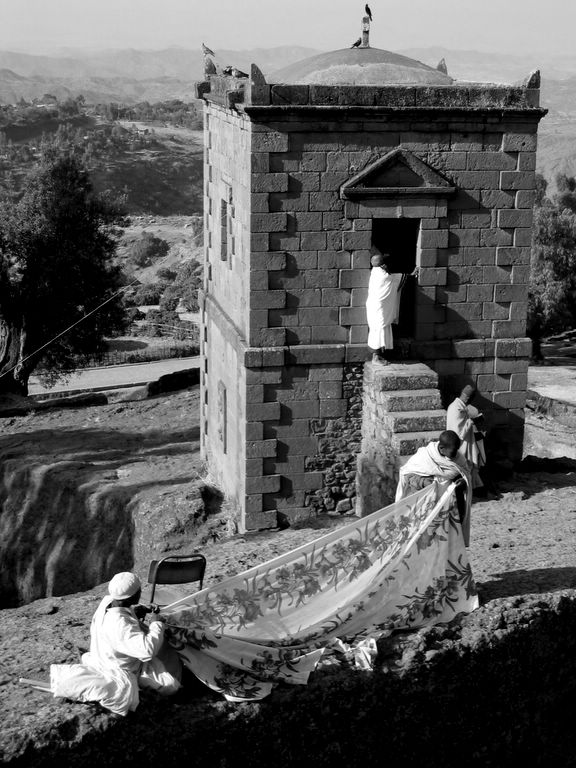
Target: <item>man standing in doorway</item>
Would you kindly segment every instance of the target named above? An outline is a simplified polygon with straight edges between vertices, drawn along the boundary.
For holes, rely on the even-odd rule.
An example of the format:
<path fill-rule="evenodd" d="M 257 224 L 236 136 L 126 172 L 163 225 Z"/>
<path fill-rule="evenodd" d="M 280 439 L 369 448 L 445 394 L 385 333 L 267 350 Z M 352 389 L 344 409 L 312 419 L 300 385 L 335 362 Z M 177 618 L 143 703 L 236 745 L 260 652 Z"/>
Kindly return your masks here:
<path fill-rule="evenodd" d="M 408 275 L 390 272 L 390 255 L 373 247 L 371 251 L 371 271 L 366 304 L 367 320 L 369 330 L 368 345 L 372 351 L 372 361 L 388 365 L 393 347 L 393 339 L 392 324 L 398 322 L 400 304 L 401 290 Z M 412 274 L 417 274 L 416 268 Z"/>

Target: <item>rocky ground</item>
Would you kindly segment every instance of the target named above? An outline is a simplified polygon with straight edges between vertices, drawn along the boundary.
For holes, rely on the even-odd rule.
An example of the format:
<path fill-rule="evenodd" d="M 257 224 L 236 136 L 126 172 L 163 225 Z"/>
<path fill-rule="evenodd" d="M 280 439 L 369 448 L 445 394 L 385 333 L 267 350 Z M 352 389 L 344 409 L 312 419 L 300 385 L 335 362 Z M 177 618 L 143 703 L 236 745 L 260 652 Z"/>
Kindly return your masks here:
<path fill-rule="evenodd" d="M 200 548 L 208 558 L 207 583 L 253 566 L 321 535 L 326 529 L 346 522 L 346 518 L 314 518 L 296 528 L 226 538 L 233 528 L 233 511 L 222 509 L 216 493 L 211 498 L 212 525 L 188 513 L 191 506 L 198 512 L 198 482 L 209 485 L 198 454 L 198 393 L 195 389 L 138 402 L 117 403 L 78 410 L 60 410 L 4 419 L 0 450 L 3 457 L 33 455 L 85 462 L 95 482 L 104 470 L 108 483 L 129 492 L 138 538 L 156 540 L 161 551 L 183 551 Z M 557 458 L 537 461 L 527 459 L 516 474 L 498 485 L 498 498 L 477 501 L 473 504 L 471 557 L 486 616 L 507 606 L 538 599 L 526 595 L 576 589 L 576 461 Z M 0 648 L 0 714 L 4 762 L 19 758 L 19 765 L 38 765 L 27 751 L 56 743 L 76 744 L 90 735 L 118 727 L 106 713 L 81 705 L 54 701 L 47 695 L 18 684 L 18 677 L 46 678 L 50 663 L 77 660 L 78 648 L 86 647 L 90 617 L 105 585 L 78 594 L 48 598 L 2 612 Z M 200 717 L 207 707 L 214 716 L 233 710 L 208 694 L 193 688 L 191 698 L 159 711 L 159 703 L 145 701 L 131 721 L 136 730 L 153 726 L 149 719 L 170 715 L 171 724 Z M 541 415 L 531 414 L 528 425 L 545 432 L 552 444 L 557 430 L 559 444 L 567 441 L 566 427 Z M 135 568 L 145 577 L 146 563 L 156 552 L 144 548 L 137 552 Z"/>

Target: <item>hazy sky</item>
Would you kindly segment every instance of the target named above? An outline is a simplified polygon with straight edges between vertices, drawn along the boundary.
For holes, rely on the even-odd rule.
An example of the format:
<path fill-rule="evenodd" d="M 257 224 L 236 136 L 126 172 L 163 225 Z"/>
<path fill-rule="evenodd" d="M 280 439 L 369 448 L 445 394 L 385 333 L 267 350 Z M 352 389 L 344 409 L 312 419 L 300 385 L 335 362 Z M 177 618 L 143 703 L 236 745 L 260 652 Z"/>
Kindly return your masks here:
<path fill-rule="evenodd" d="M 195 49 L 203 40 L 213 48 L 244 49 L 282 45 L 299 45 L 329 50 L 348 46 L 358 35 L 365 0 L 0 0 L 0 49 L 45 52 L 57 47 L 134 48 L 162 48 L 174 45 Z M 576 3 L 572 0 L 369 0 L 374 18 L 370 40 L 374 46 L 392 50 L 428 46 L 516 53 L 573 53 L 576 22 Z"/>

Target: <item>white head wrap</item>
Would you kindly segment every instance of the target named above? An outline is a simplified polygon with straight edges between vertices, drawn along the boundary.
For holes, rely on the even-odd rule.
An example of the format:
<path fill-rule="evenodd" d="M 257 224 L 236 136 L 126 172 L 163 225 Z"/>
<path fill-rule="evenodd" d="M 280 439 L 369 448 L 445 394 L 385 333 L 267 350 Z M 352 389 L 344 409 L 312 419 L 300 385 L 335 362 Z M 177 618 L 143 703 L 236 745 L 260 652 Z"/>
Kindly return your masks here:
<path fill-rule="evenodd" d="M 141 583 L 138 576 L 130 572 L 119 572 L 109 581 L 108 590 L 109 594 L 116 600 L 126 599 L 133 596 L 141 587 Z"/>

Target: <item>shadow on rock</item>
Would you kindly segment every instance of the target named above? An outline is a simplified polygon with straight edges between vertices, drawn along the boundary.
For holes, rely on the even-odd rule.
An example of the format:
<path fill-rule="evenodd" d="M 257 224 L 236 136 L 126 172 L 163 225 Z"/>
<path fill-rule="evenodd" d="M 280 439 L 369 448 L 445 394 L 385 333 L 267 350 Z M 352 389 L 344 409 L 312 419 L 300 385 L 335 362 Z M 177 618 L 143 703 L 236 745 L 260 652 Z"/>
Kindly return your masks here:
<path fill-rule="evenodd" d="M 554 592 L 566 589 L 576 589 L 576 567 L 563 567 L 559 568 L 549 568 L 529 570 L 522 569 L 495 574 L 491 574 L 493 579 L 477 584 L 483 602 L 490 600 L 536 593 Z"/>
<path fill-rule="evenodd" d="M 547 490 L 576 486 L 576 460 L 567 457 L 557 458 L 543 458 L 532 456 L 527 456 L 517 466 L 512 476 L 507 479 L 497 481 L 496 488 L 501 497 L 508 494 L 518 495 L 518 500 L 526 499 L 540 492 Z"/>
<path fill-rule="evenodd" d="M 395 672 L 378 670 L 371 673 L 333 667 L 314 673 L 308 686 L 283 686 L 262 702 L 232 704 L 206 694 L 190 704 L 148 699 L 136 713 L 103 729 L 96 726 L 81 739 L 56 733 L 10 764 L 16 768 L 32 764 L 37 768 L 61 764 L 84 768 L 98 764 L 113 768 L 161 766 L 175 768 L 191 763 L 216 768 L 232 768 L 240 763 L 245 768 L 292 768 L 298 766 L 368 768 L 372 766 L 446 768 L 511 768 L 517 766 L 568 768 L 574 765 L 576 734 L 573 727 L 573 702 L 576 695 L 576 601 L 573 594 L 499 600 L 448 626 L 428 628 L 412 634 L 401 646 Z M 74 705 L 70 717 L 82 707 Z"/>

